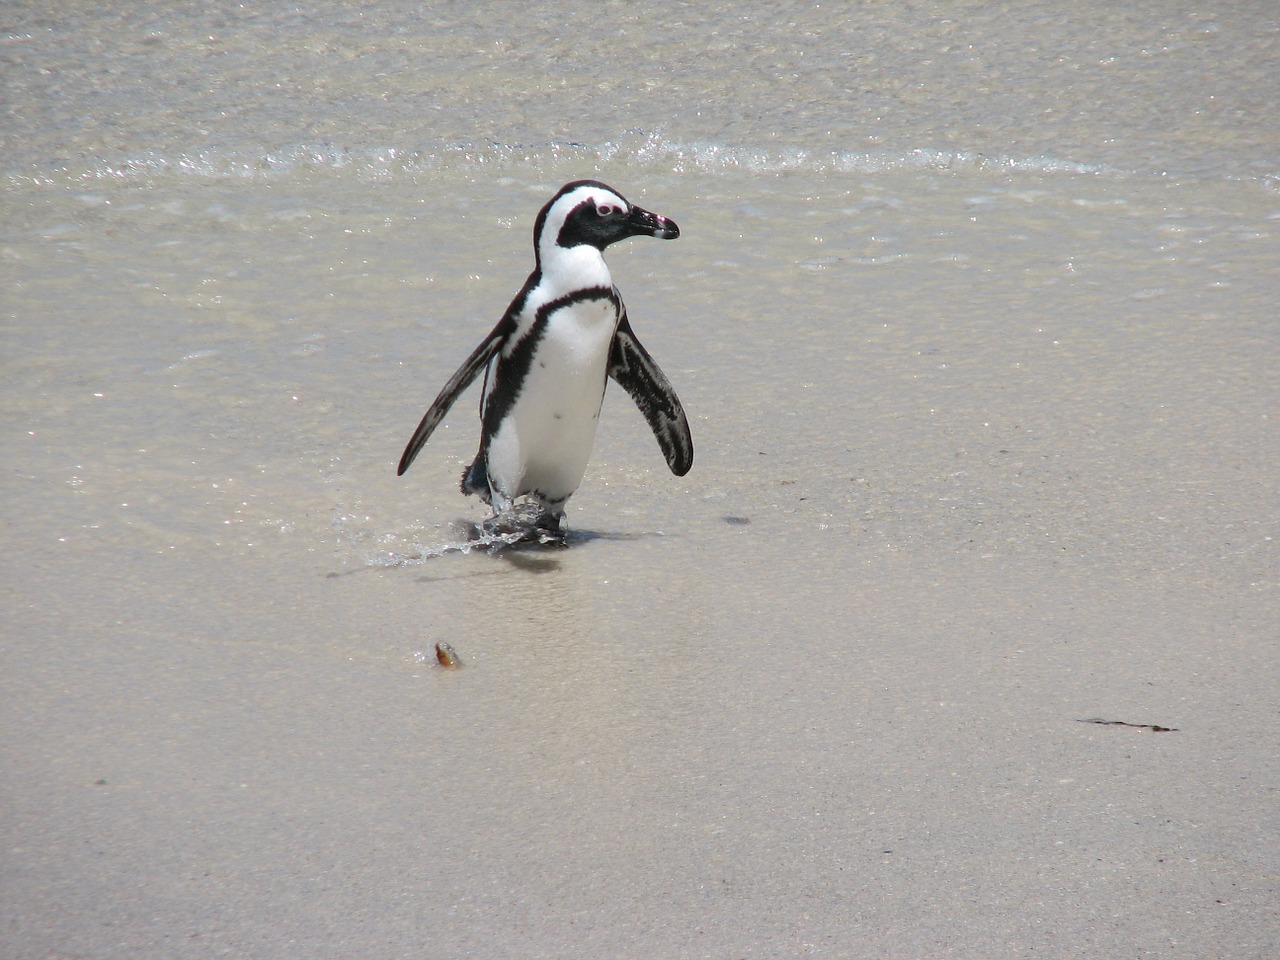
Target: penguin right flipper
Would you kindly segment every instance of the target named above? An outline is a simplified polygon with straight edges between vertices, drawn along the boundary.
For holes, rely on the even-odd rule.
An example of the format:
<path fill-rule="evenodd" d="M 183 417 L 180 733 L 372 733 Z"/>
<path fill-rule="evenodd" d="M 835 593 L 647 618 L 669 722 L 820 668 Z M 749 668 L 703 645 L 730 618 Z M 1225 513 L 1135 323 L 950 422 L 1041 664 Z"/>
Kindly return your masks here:
<path fill-rule="evenodd" d="M 397 470 L 397 475 L 403 475 L 435 429 L 461 394 L 477 377 L 500 347 L 508 332 L 505 322 L 501 324 L 479 345 L 445 385 L 426 412 L 404 451 Z"/>
<path fill-rule="evenodd" d="M 693 460 L 693 444 L 687 419 L 679 399 L 664 373 L 636 337 L 624 312 L 611 346 L 608 374 L 626 390 L 648 422 L 674 476 L 683 476 L 690 470 Z"/>

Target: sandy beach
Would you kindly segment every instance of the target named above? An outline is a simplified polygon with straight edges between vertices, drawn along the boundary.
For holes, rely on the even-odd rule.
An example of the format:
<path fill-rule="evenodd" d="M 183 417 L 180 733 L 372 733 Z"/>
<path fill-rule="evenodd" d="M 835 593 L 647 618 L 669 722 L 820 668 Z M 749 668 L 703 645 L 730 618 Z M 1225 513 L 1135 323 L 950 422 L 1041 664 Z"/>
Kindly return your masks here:
<path fill-rule="evenodd" d="M 553 17 L 397 3 L 203 11 L 164 3 L 51 17 L 18 3 L 4 25 L 3 331 L 4 627 L 0 634 L 0 953 L 15 960 L 173 958 L 1267 958 L 1280 952 L 1278 489 L 1280 129 L 1273 71 L 1280 21 L 1270 4 L 1059 9 L 1040 3 L 785 11 L 571 4 Z M 478 439 L 477 389 L 466 395 L 403 478 L 394 467 L 423 409 L 501 313 L 531 267 L 533 218 L 560 183 L 589 175 L 681 224 L 677 242 L 627 241 L 607 253 L 636 331 L 676 386 L 693 426 L 694 469 L 673 478 L 637 409 L 611 385 L 588 475 L 570 505 L 568 548 L 457 550 L 485 508 L 456 489 Z M 450 644 L 462 664 L 442 668 L 435 645 Z"/>

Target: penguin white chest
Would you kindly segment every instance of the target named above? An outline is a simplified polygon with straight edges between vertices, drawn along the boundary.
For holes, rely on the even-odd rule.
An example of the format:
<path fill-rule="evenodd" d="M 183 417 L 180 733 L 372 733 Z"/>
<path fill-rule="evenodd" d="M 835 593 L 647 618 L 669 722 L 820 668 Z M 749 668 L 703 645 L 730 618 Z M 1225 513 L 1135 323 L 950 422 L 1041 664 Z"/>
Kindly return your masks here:
<path fill-rule="evenodd" d="M 532 493 L 547 501 L 561 501 L 571 495 L 581 483 L 594 442 L 607 376 L 608 360 L 620 313 L 609 299 L 589 299 L 555 310 L 547 317 L 511 415 L 495 437 L 489 453 L 490 476 L 503 480 L 512 496 Z"/>

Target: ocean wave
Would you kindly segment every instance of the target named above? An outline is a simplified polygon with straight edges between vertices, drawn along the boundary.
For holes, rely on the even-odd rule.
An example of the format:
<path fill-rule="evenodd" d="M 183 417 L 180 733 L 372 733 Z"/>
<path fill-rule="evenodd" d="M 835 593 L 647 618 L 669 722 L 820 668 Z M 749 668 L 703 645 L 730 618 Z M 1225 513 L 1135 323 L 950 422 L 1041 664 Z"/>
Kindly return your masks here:
<path fill-rule="evenodd" d="M 117 158 L 97 158 L 79 168 L 67 161 L 42 170 L 8 172 L 10 182 L 43 183 L 113 181 L 178 177 L 205 179 L 267 178 L 309 172 L 340 172 L 375 179 L 436 172 L 464 173 L 483 170 L 514 174 L 527 170 L 553 170 L 562 166 L 626 167 L 651 169 L 656 172 L 709 174 L 739 172 L 761 175 L 786 173 L 835 174 L 911 170 L 947 172 L 1002 171 L 1048 174 L 1126 176 L 1133 172 L 1053 157 L 997 155 L 921 147 L 899 152 L 813 149 L 802 146 L 760 146 L 671 141 L 655 134 L 638 134 L 599 144 L 562 141 L 531 143 L 468 142 L 413 148 L 388 146 L 346 147 L 331 143 L 303 143 L 263 152 L 205 149 L 171 154 L 153 151 Z"/>

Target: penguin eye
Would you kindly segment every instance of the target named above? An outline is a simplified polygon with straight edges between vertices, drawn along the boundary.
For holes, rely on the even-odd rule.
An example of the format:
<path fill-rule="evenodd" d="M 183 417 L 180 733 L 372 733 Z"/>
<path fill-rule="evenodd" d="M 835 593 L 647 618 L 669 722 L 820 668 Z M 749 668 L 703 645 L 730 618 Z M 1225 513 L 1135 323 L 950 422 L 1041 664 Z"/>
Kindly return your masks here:
<path fill-rule="evenodd" d="M 616 211 L 616 208 L 608 204 L 606 204 L 597 206 L 596 211 L 598 215 L 603 218 L 613 215 Z"/>

